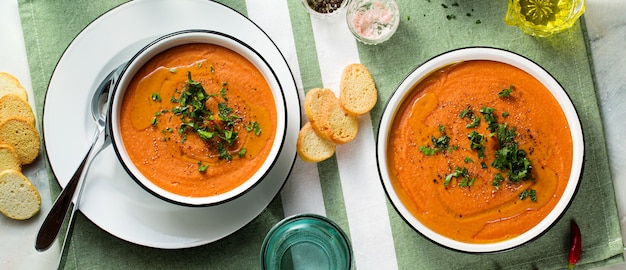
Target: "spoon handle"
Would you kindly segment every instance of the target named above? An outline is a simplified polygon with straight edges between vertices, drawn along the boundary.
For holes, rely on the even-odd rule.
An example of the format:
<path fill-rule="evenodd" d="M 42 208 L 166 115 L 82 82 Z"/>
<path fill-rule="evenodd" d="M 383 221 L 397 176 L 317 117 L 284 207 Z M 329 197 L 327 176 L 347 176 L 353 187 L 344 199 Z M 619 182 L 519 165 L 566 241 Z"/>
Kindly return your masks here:
<path fill-rule="evenodd" d="M 56 239 L 67 213 L 77 188 L 82 181 L 80 181 L 83 173 L 88 162 L 87 161 L 92 159 L 92 153 L 98 139 L 104 131 L 98 130 L 87 153 L 74 174 L 69 181 L 65 188 L 61 192 L 59 196 L 54 203 L 50 211 L 43 222 L 37 236 L 35 246 L 36 250 L 40 251 L 44 251 L 48 249 Z"/>

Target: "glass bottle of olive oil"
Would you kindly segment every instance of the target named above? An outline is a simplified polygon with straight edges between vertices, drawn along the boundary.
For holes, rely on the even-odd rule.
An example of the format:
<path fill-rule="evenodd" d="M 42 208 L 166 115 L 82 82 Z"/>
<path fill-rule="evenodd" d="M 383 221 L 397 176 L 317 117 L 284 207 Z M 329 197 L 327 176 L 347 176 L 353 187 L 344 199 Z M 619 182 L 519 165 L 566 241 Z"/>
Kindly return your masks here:
<path fill-rule="evenodd" d="M 586 0 L 509 0 L 508 10 L 505 19 L 506 24 L 519 27 L 527 34 L 539 37 L 545 37 L 562 31 L 572 26 L 580 16 L 584 13 Z"/>

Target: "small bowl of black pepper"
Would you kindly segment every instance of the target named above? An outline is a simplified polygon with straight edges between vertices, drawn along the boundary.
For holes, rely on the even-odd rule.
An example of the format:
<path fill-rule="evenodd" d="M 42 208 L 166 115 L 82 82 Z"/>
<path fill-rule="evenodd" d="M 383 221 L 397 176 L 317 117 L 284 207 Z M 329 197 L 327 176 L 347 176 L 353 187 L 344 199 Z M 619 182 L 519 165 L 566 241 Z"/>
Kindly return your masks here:
<path fill-rule="evenodd" d="M 302 3 L 306 10 L 311 14 L 320 17 L 329 17 L 341 13 L 345 8 L 349 0 L 301 0 Z"/>

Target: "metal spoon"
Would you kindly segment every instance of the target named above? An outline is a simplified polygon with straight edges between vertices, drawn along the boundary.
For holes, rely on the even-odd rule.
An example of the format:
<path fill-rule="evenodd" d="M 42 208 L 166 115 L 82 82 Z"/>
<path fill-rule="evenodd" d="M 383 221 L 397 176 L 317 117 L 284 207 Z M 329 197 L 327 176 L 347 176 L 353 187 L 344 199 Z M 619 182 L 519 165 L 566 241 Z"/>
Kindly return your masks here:
<path fill-rule="evenodd" d="M 71 208 L 71 214 L 67 229 L 68 235 L 71 230 L 73 218 L 79 203 L 83 184 L 84 172 L 95 156 L 106 146 L 110 144 L 110 138 L 107 131 L 105 133 L 107 119 L 109 94 L 114 86 L 118 76 L 122 65 L 111 72 L 98 87 L 92 98 L 91 107 L 92 114 L 97 123 L 97 129 L 92 141 L 90 148 L 76 171 L 58 197 L 52 207 L 41 226 L 36 239 L 35 248 L 39 251 L 45 251 L 50 247 L 56 238 L 65 219 L 68 210 L 72 204 L 72 200 L 77 189 L 76 202 Z M 103 135 L 104 134 L 104 141 L 97 145 Z M 68 239 L 66 234 L 65 242 Z"/>

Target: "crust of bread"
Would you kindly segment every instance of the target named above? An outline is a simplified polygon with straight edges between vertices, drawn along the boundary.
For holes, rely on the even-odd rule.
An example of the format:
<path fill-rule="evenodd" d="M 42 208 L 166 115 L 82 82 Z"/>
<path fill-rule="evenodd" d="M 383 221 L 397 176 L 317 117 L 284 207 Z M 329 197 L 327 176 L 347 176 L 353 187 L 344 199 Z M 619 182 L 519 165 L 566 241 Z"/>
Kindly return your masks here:
<path fill-rule="evenodd" d="M 299 157 L 306 162 L 320 162 L 329 158 L 335 153 L 336 147 L 335 143 L 329 140 L 320 137 L 313 129 L 310 122 L 307 122 L 301 129 L 299 133 L 296 145 L 296 149 Z"/>
<path fill-rule="evenodd" d="M 28 96 L 27 92 L 17 78 L 10 74 L 5 72 L 0 72 L 0 97 L 6 94 L 11 93 L 15 94 L 24 100 L 24 101 L 28 101 Z"/>
<path fill-rule="evenodd" d="M 41 205 L 41 197 L 35 186 L 20 172 L 15 170 L 5 170 L 0 173 L 0 212 L 11 219 L 20 220 L 25 220 L 31 218 L 40 211 Z"/>
<path fill-rule="evenodd" d="M 0 171 L 2 171 L 10 169 L 18 171 L 21 171 L 21 162 L 14 147 L 8 144 L 0 143 Z"/>
<path fill-rule="evenodd" d="M 8 144 L 14 147 L 22 165 L 32 163 L 38 156 L 40 149 L 40 137 L 36 128 L 25 119 L 17 116 L 11 116 L 0 123 L 0 142 Z"/>
<path fill-rule="evenodd" d="M 25 119 L 34 126 L 35 124 L 35 117 L 32 109 L 29 103 L 14 93 L 8 93 L 0 97 L 0 123 L 4 120 L 13 116 L 17 116 L 21 117 Z"/>
<path fill-rule="evenodd" d="M 378 94 L 375 83 L 368 69 L 363 64 L 355 63 L 345 67 L 342 73 L 340 84 L 340 96 L 339 98 L 342 108 L 347 112 L 354 115 L 361 115 L 367 113 L 374 107 L 377 102 Z"/>

